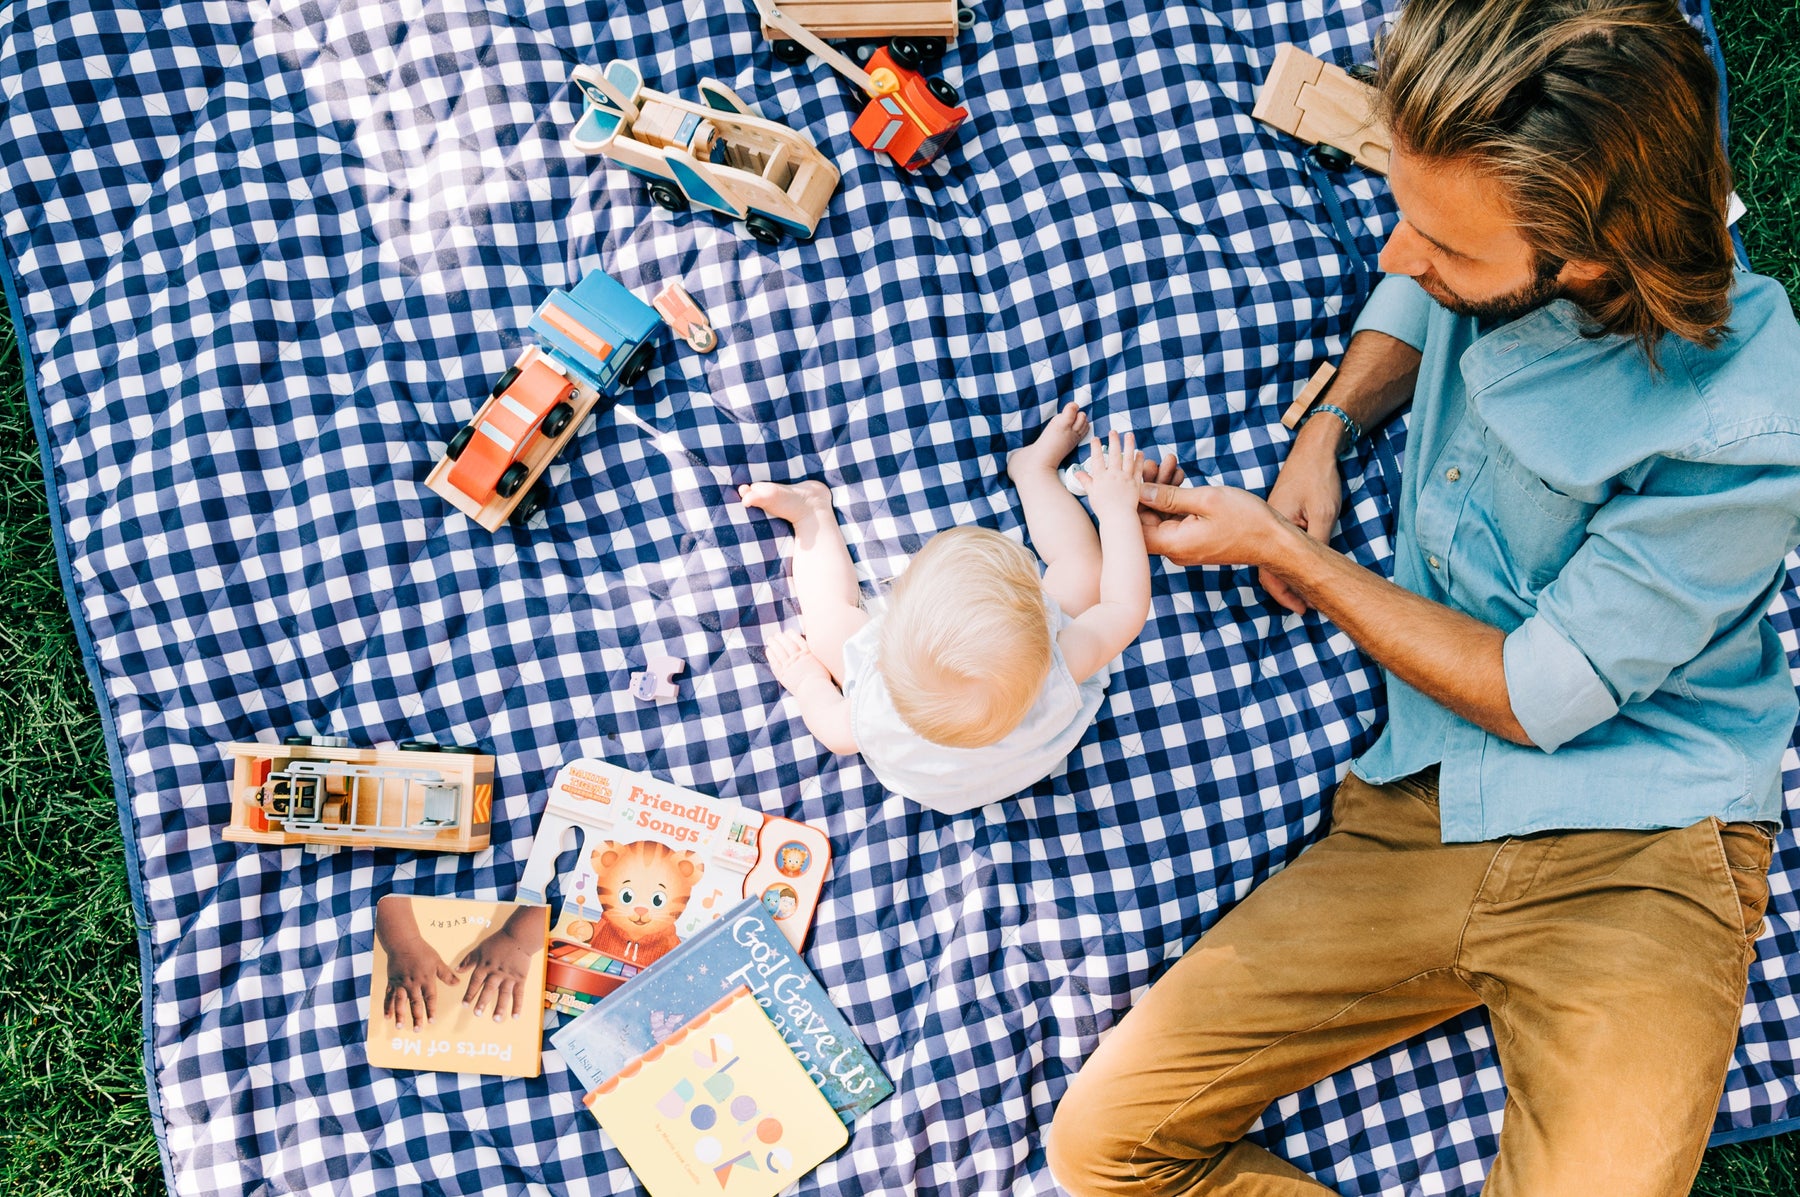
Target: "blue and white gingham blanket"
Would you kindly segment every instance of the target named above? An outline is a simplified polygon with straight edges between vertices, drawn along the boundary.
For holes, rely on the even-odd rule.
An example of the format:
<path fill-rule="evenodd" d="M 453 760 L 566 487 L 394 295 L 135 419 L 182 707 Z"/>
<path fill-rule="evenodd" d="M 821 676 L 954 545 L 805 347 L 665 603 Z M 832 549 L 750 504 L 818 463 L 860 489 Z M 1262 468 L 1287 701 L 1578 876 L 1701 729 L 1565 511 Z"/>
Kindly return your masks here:
<path fill-rule="evenodd" d="M 934 530 L 971 521 L 1023 532 L 1001 461 L 1069 396 L 1224 482 L 1266 489 L 1288 443 L 1277 417 L 1317 361 L 1335 355 L 1364 292 L 1290 141 L 1250 120 L 1253 92 L 1279 43 L 1365 58 L 1384 5 L 981 2 L 976 26 L 943 68 L 973 111 L 957 149 L 915 178 L 855 147 L 847 130 L 859 102 L 821 66 L 776 63 L 744 0 L 530 5 L 448 0 L 26 0 L 0 17 L 0 219 L 72 607 L 107 726 L 144 937 L 148 1078 L 175 1193 L 620 1193 L 634 1185 L 553 1054 L 535 1081 L 371 1069 L 362 1046 L 375 899 L 388 891 L 510 897 L 554 768 L 594 755 L 828 829 L 837 857 L 807 958 L 899 1089 L 800 1192 L 1047 1193 L 1042 1132 L 1069 1077 L 1112 1023 L 1204 928 L 1318 831 L 1324 795 L 1382 718 L 1380 677 L 1330 625 L 1271 607 L 1248 571 L 1156 569 L 1154 615 L 1067 770 L 1020 800 L 947 819 L 885 796 L 858 762 L 821 753 L 762 663 L 765 637 L 794 615 L 781 526 L 734 503 L 732 484 L 756 478 L 828 480 L 865 578 L 884 579 Z M 483 532 L 422 487 L 440 448 L 514 353 L 534 305 L 596 267 L 646 296 L 679 277 L 722 329 L 722 348 L 704 359 L 666 342 L 650 377 L 656 438 L 614 415 L 590 421 L 551 474 L 556 502 L 528 531 Z M 627 174 L 568 147 L 572 67 L 631 57 L 654 87 L 685 93 L 710 74 L 815 139 L 845 171 L 816 243 L 769 251 L 714 215 L 661 213 Z M 227 804 L 218 743 L 299 732 L 482 743 L 499 756 L 494 846 L 471 857 L 357 850 L 322 859 L 222 842 Z M 1477 1013 L 1277 1103 L 1258 1137 L 1346 1193 L 1471 1193 L 1495 1148 L 1504 1093 L 1487 1024 Z M 1800 847 L 1783 836 L 1770 912 L 1717 1131 L 1756 1134 L 1795 1116 Z M 1342 548 L 1383 566 L 1400 434 L 1392 431 L 1351 466 Z M 1384 183 L 1353 171 L 1337 195 L 1366 256 L 1392 220 Z M 641 706 L 625 690 L 648 649 L 686 659 L 679 703 Z M 1800 655 L 1791 589 L 1775 614 L 1790 655 Z"/>

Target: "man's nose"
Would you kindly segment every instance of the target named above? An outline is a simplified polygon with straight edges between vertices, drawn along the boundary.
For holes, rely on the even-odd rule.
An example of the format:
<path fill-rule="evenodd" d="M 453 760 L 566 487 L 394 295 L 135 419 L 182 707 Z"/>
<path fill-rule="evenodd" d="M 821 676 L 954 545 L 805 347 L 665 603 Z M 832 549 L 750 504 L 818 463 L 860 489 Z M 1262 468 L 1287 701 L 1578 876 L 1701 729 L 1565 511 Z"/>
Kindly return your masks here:
<path fill-rule="evenodd" d="M 1379 265 L 1384 273 L 1416 277 L 1427 272 L 1431 265 L 1426 253 L 1430 245 L 1403 219 L 1393 229 L 1379 256 Z"/>

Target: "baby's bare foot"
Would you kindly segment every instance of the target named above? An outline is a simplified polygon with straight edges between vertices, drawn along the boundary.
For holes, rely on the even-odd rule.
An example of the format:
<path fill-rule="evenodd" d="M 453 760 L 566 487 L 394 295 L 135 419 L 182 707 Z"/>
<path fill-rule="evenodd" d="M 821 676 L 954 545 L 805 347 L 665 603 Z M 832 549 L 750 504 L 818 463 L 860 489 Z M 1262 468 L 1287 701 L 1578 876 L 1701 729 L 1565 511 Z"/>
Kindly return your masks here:
<path fill-rule="evenodd" d="M 1038 473 L 1053 474 L 1061 462 L 1087 437 L 1090 427 L 1088 417 L 1072 400 L 1047 424 L 1032 443 L 1010 453 L 1007 463 L 1008 477 L 1017 482 L 1022 474 Z"/>
<path fill-rule="evenodd" d="M 810 516 L 835 520 L 829 489 L 824 483 L 813 480 L 790 484 L 759 482 L 738 486 L 739 497 L 748 506 L 759 508 L 770 515 L 797 525 Z"/>

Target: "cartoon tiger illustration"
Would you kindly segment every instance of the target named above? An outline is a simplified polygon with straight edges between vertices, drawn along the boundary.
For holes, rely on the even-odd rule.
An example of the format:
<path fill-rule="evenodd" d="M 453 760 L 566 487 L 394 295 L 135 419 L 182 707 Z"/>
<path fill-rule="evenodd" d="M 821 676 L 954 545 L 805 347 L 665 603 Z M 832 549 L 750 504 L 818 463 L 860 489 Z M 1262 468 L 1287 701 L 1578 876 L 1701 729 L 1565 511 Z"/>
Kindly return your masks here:
<path fill-rule="evenodd" d="M 617 959 L 643 967 L 661 957 L 680 943 L 675 927 L 702 872 L 691 851 L 678 852 L 656 841 L 635 841 L 623 844 L 607 841 L 593 851 L 591 858 L 596 875 L 596 894 L 603 911 L 589 946 Z"/>

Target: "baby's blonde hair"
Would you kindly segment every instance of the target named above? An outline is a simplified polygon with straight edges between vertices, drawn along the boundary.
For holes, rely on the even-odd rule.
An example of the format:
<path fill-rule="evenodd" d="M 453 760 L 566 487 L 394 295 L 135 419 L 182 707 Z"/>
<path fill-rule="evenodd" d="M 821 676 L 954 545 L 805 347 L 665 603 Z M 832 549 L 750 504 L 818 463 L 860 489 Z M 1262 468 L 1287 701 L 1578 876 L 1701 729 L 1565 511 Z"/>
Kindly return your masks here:
<path fill-rule="evenodd" d="M 1051 632 L 1036 560 L 1027 549 L 988 529 L 963 527 L 936 534 L 920 551 L 894 587 L 880 635 L 879 666 L 897 713 L 912 730 L 930 742 L 951 747 L 980 747 L 998 742 L 1017 727 L 1041 693 L 1052 661 Z"/>

